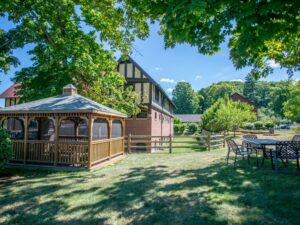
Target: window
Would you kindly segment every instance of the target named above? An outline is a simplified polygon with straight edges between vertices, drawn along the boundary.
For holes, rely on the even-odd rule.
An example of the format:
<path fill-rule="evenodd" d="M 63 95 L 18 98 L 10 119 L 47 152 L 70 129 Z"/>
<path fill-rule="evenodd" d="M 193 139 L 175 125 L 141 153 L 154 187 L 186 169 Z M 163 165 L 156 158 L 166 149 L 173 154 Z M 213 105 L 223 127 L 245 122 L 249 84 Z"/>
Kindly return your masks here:
<path fill-rule="evenodd" d="M 159 101 L 159 90 L 156 86 L 155 88 L 155 99 L 158 103 Z"/>
<path fill-rule="evenodd" d="M 112 124 L 112 138 L 122 137 L 122 125 L 121 121 L 115 120 L 114 120 Z"/>
<path fill-rule="evenodd" d="M 155 119 L 157 119 L 157 112 L 155 112 Z"/>
<path fill-rule="evenodd" d="M 23 121 L 17 118 L 9 118 L 5 120 L 4 120 L 2 124 L 2 128 L 3 128 L 7 131 L 11 138 L 12 139 L 24 139 L 24 128 Z"/>
<path fill-rule="evenodd" d="M 107 139 L 109 138 L 108 131 L 108 124 L 106 120 L 104 119 L 99 119 L 99 118 L 94 120 L 93 127 L 92 131 L 93 135 L 92 139 L 94 140 L 98 140 Z"/>

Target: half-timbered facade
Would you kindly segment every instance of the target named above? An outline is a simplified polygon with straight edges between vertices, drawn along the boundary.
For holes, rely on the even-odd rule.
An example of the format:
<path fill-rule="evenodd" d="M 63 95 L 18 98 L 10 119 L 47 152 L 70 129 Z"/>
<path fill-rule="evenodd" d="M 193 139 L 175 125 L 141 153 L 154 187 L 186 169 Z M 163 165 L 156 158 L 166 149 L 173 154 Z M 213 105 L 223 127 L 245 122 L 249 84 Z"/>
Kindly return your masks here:
<path fill-rule="evenodd" d="M 119 60 L 118 68 L 118 72 L 125 77 L 128 86 L 132 86 L 133 90 L 138 94 L 138 101 L 140 105 L 141 112 L 137 115 L 132 117 L 125 120 L 125 125 L 126 135 L 138 135 L 161 136 L 161 138 L 168 136 L 173 135 L 173 117 L 175 105 L 165 92 L 161 86 L 138 64 L 130 57 L 126 60 Z M 147 144 L 137 143 L 141 146 L 141 151 L 145 145 Z M 150 151 L 150 148 L 144 148 L 148 151 Z"/>

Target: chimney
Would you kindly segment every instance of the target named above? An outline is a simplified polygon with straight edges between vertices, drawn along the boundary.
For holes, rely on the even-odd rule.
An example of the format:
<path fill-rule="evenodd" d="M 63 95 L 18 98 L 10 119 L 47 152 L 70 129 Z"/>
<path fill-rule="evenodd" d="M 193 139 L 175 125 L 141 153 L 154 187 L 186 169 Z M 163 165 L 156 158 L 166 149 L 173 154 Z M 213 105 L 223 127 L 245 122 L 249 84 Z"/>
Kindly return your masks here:
<path fill-rule="evenodd" d="M 69 84 L 63 87 L 63 95 L 76 95 L 77 93 L 77 88 L 71 84 Z"/>

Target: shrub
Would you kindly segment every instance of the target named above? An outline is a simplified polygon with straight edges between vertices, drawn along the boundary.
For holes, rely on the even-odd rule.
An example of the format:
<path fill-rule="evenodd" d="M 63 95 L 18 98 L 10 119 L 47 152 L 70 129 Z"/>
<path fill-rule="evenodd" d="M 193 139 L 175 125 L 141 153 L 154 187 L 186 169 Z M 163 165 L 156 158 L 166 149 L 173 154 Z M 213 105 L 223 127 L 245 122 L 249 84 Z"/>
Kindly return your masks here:
<path fill-rule="evenodd" d="M 267 129 L 269 129 L 274 128 L 275 124 L 273 122 L 269 121 L 268 121 L 264 123 L 264 127 Z"/>
<path fill-rule="evenodd" d="M 300 134 L 300 125 L 299 124 L 291 126 L 291 128 L 295 134 Z"/>
<path fill-rule="evenodd" d="M 255 129 L 254 128 L 254 124 L 252 123 L 246 123 L 243 128 L 249 130 Z"/>
<path fill-rule="evenodd" d="M 2 169 L 8 161 L 12 159 L 13 155 L 13 150 L 11 141 L 9 136 L 4 129 L 0 128 L 0 169 Z"/>
<path fill-rule="evenodd" d="M 180 133 L 184 133 L 185 130 L 187 126 L 185 125 L 187 124 L 181 124 L 180 129 Z"/>
<path fill-rule="evenodd" d="M 263 123 L 260 121 L 256 121 L 254 124 L 255 129 L 259 130 L 262 129 L 263 129 Z"/>
<path fill-rule="evenodd" d="M 198 125 L 195 123 L 191 123 L 189 124 L 188 124 L 187 128 L 189 133 L 190 133 L 194 134 L 198 129 Z"/>

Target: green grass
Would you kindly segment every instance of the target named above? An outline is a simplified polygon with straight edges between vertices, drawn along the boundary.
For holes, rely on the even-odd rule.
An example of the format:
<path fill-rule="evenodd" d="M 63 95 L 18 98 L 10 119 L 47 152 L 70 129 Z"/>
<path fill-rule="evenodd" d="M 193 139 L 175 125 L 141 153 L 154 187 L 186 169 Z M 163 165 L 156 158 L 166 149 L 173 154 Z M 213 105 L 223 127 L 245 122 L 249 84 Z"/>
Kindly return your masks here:
<path fill-rule="evenodd" d="M 218 224 L 280 224 L 300 224 L 300 175 L 292 164 L 287 170 L 282 168 L 279 176 L 275 176 L 268 163 L 262 168 L 256 169 L 254 158 L 250 166 L 245 161 L 241 160 L 237 168 L 233 168 L 232 163 L 227 166 L 224 159 L 226 149 L 207 152 L 193 152 L 177 154 L 133 154 L 114 164 L 91 172 L 85 171 L 78 171 L 70 172 L 9 170 L 20 177 L 16 182 L 0 184 L 0 224 L 68 224 L 72 225 L 81 224 L 87 225 L 92 224 L 177 224 L 203 224 L 207 225 Z"/>

